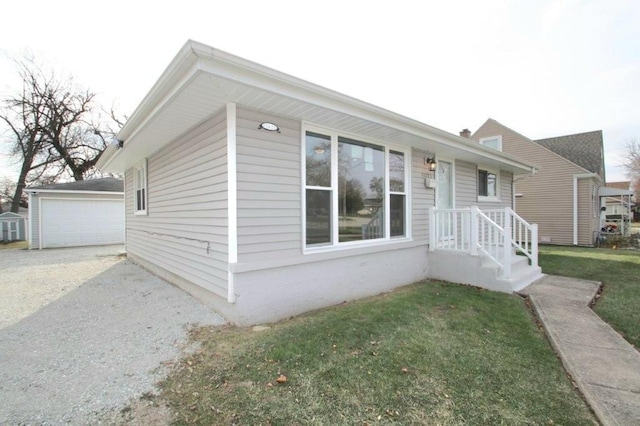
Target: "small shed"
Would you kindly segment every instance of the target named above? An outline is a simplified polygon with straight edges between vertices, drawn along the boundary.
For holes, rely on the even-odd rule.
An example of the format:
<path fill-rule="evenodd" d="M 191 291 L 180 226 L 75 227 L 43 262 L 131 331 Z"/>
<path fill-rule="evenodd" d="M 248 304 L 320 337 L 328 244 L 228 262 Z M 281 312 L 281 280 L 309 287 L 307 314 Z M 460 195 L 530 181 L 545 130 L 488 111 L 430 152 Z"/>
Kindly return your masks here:
<path fill-rule="evenodd" d="M 124 243 L 125 212 L 124 207 L 124 187 L 122 179 L 112 178 L 102 178 L 33 187 L 26 190 L 29 195 L 29 220 L 30 228 L 29 249 L 35 249 L 97 245 L 118 244 Z"/>
<path fill-rule="evenodd" d="M 10 212 L 7 212 L 0 214 L 0 240 L 4 242 L 18 241 L 27 239 L 26 234 L 25 218 L 21 214 Z"/>

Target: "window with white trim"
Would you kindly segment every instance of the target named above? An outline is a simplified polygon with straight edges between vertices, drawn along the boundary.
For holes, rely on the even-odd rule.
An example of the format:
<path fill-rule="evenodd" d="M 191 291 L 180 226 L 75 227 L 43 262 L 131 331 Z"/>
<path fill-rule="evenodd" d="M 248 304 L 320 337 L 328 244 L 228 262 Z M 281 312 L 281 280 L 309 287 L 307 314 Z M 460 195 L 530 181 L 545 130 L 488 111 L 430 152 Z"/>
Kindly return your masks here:
<path fill-rule="evenodd" d="M 408 194 L 407 190 L 408 156 L 405 151 L 340 135 L 335 132 L 306 130 L 304 134 L 305 170 L 305 247 L 334 246 L 372 240 L 381 240 L 407 236 L 407 212 Z"/>
<path fill-rule="evenodd" d="M 503 136 L 499 135 L 498 136 L 494 136 L 482 138 L 478 139 L 480 144 L 493 149 L 500 151 L 502 151 L 502 137 Z"/>
<path fill-rule="evenodd" d="M 481 167 L 480 167 L 478 169 L 478 201 L 499 201 L 499 171 Z"/>
<path fill-rule="evenodd" d="M 147 215 L 147 166 L 146 159 L 134 167 L 134 214 L 139 215 Z"/>

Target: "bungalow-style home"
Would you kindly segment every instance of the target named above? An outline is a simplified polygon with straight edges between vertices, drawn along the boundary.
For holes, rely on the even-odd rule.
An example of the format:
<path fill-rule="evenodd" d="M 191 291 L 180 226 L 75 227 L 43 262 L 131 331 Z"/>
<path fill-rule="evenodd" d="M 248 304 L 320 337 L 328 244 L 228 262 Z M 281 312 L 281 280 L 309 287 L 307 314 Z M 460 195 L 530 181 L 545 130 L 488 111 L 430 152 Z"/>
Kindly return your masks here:
<path fill-rule="evenodd" d="M 600 233 L 600 188 L 604 187 L 605 174 L 602 131 L 596 131 L 533 141 L 493 119 L 489 119 L 469 137 L 478 143 L 535 164 L 536 174 L 514 178 L 514 202 L 516 213 L 528 222 L 538 224 L 539 242 L 547 244 L 593 246 Z"/>
<path fill-rule="evenodd" d="M 512 215 L 512 180 L 532 174 L 532 166 L 513 157 L 389 111 L 193 41 L 188 41 L 152 88 L 118 134 L 118 143 L 108 147 L 97 165 L 100 170 L 125 174 L 126 246 L 128 258 L 214 306 L 231 321 L 243 325 L 273 321 L 310 310 L 374 294 L 427 278 L 440 278 L 511 292 L 539 277 L 535 227 Z M 480 186 L 491 189 L 491 194 L 478 194 L 478 168 L 495 171 L 498 180 L 483 175 Z M 517 249 L 528 256 L 513 256 Z"/>
<path fill-rule="evenodd" d="M 97 245 L 120 244 L 124 243 L 124 182 L 119 178 L 102 178 L 30 187 L 25 190 L 29 197 L 29 249 L 36 249 Z"/>

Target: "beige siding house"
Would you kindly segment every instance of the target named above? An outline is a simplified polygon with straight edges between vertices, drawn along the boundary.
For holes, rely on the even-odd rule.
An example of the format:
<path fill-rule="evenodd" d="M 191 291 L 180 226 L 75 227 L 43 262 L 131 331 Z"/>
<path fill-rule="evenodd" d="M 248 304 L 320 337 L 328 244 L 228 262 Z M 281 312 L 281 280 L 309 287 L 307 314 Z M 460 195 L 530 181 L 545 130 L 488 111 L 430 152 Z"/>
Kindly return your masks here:
<path fill-rule="evenodd" d="M 528 222 L 537 223 L 540 242 L 551 244 L 593 246 L 598 235 L 600 203 L 599 190 L 604 184 L 604 159 L 602 147 L 602 132 L 598 131 L 534 141 L 492 119 L 488 119 L 471 137 L 475 141 L 487 144 L 493 144 L 503 152 L 534 164 L 537 170 L 534 175 L 517 177 L 514 182 L 514 202 L 516 212 Z"/>
<path fill-rule="evenodd" d="M 119 142 L 107 148 L 98 165 L 102 170 L 125 173 L 126 213 L 126 249 L 128 258 L 216 307 L 232 322 L 245 325 L 273 321 L 303 312 L 378 293 L 431 277 L 440 277 L 503 291 L 515 291 L 541 275 L 531 237 L 535 226 L 528 224 L 527 239 L 513 240 L 511 232 L 512 180 L 532 173 L 532 167 L 526 162 L 416 121 L 201 44 L 189 40 L 119 133 Z M 478 196 L 478 165 L 498 173 L 499 180 L 483 179 L 487 194 Z M 498 226 L 481 212 L 489 207 L 504 226 Z M 517 246 L 525 248 L 532 259 L 512 255 Z M 484 273 L 468 274 L 481 268 Z M 466 274 L 448 276 L 452 271 Z"/>

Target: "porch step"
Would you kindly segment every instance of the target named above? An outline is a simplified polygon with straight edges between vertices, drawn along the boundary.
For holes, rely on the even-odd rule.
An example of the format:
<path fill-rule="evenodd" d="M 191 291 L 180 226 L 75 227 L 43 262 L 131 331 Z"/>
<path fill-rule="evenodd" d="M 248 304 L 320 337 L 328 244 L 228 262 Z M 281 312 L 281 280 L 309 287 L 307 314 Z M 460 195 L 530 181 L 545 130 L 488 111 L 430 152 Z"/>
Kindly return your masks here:
<path fill-rule="evenodd" d="M 529 264 L 529 259 L 525 256 L 512 256 L 511 271 L 511 279 L 500 279 L 500 269 L 486 256 L 473 256 L 466 253 L 439 251 L 429 253 L 429 270 L 432 278 L 453 282 L 473 285 L 492 290 L 510 293 L 519 291 L 525 287 L 543 276 L 542 272 L 540 267 L 534 267 Z"/>

